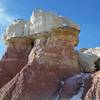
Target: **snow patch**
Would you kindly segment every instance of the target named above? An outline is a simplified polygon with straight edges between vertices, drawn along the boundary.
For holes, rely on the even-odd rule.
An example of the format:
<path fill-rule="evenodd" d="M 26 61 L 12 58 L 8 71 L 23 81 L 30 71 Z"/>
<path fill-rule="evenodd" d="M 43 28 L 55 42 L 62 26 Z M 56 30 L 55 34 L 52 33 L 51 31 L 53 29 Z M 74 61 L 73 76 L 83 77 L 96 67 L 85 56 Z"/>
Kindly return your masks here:
<path fill-rule="evenodd" d="M 62 86 L 63 86 L 65 82 L 64 81 L 60 81 Z"/>
<path fill-rule="evenodd" d="M 88 78 L 90 78 L 88 77 L 92 74 L 88 74 L 84 73 L 86 74 L 82 73 L 79 75 L 74 76 L 74 78 L 79 78 L 80 76 L 82 80 L 82 84 L 79 91 L 78 92 L 78 93 L 71 98 L 69 99 L 72 100 L 82 100 L 81 97 L 83 93 L 84 89 L 84 81 Z"/>
<path fill-rule="evenodd" d="M 71 98 L 70 100 L 82 100 L 81 97 L 83 93 L 84 89 L 85 88 L 81 87 L 78 93 Z"/>
<path fill-rule="evenodd" d="M 59 100 L 59 95 L 57 95 L 57 98 L 56 96 L 55 100 Z"/>

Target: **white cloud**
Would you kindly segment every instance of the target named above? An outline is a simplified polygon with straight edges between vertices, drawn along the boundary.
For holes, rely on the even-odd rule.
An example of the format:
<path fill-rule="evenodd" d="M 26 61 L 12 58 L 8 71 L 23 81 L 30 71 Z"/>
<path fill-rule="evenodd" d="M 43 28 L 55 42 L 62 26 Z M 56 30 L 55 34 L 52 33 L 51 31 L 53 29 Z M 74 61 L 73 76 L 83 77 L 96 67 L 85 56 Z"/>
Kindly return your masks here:
<path fill-rule="evenodd" d="M 15 18 L 15 14 L 13 17 L 12 15 L 8 13 L 6 6 L 6 4 L 5 0 L 0 0 L 0 60 L 2 56 L 5 51 L 5 49 L 4 42 L 2 38 L 2 34 L 7 25 L 11 23 Z"/>
<path fill-rule="evenodd" d="M 8 13 L 7 3 L 6 0 L 0 0 L 0 27 L 4 28 L 6 26 L 10 23 L 15 19 L 15 15 L 12 15 Z"/>
<path fill-rule="evenodd" d="M 14 21 L 14 17 L 10 15 L 6 12 L 6 8 L 5 10 L 4 8 L 0 7 L 0 26 L 2 26 L 3 27 L 12 22 L 13 19 Z"/>

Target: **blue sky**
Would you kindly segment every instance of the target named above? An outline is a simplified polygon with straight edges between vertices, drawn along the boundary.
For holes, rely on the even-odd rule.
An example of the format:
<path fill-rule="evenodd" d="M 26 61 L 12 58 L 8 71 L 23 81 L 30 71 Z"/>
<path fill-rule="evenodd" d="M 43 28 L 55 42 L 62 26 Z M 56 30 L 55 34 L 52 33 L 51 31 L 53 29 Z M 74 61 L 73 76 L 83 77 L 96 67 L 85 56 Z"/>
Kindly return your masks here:
<path fill-rule="evenodd" d="M 75 22 L 80 25 L 81 30 L 80 35 L 80 40 L 79 44 L 77 48 L 82 48 L 86 47 L 87 48 L 100 46 L 100 0 L 0 0 L 0 36 L 2 36 L 2 34 L 7 25 L 9 25 L 12 21 L 13 20 L 18 18 L 29 19 L 33 10 L 37 8 L 40 8 L 47 11 L 52 11 L 56 13 L 69 18 Z M 4 47 L 5 49 L 3 42 L 1 38 L 0 39 L 0 57 L 4 52 Z"/>

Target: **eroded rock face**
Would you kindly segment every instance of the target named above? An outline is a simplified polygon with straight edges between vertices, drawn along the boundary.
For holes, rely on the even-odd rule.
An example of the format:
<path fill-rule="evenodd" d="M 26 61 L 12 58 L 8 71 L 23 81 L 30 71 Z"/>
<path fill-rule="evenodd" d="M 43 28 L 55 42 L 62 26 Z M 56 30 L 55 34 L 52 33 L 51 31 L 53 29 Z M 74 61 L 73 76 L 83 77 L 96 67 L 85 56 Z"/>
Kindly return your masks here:
<path fill-rule="evenodd" d="M 52 31 L 50 30 L 55 29 L 61 27 L 70 27 L 75 29 L 80 30 L 79 26 L 75 24 L 69 20 L 63 17 L 59 17 L 59 16 L 50 12 L 45 12 L 39 9 L 34 11 L 33 11 L 32 15 L 29 21 L 26 21 L 22 19 L 15 20 L 11 25 L 7 27 L 6 31 L 4 33 L 4 39 L 6 42 L 10 39 L 14 37 L 31 37 L 33 35 L 42 33 L 40 34 L 43 34 L 45 32 Z"/>
<path fill-rule="evenodd" d="M 78 39 L 79 27 L 70 21 L 51 13 L 46 12 L 39 10 L 38 11 L 34 11 L 29 21 L 25 21 L 20 19 L 15 21 L 14 23 L 7 28 L 4 34 L 4 39 L 7 44 L 7 50 L 4 55 L 1 61 L 0 62 L 0 100 L 82 100 L 80 99 L 86 100 L 91 100 L 95 93 L 99 95 L 99 83 L 97 83 L 99 75 L 99 71 L 97 74 L 91 74 L 81 73 L 79 62 L 79 58 L 74 49 L 75 47 L 78 43 Z M 85 70 L 89 69 L 90 72 L 91 70 L 90 65 L 88 69 L 87 66 L 86 66 Z M 100 99 L 98 95 L 94 97 L 98 100 Z M 82 60 L 81 59 L 83 65 L 84 62 L 82 58 Z M 93 83 L 89 84 L 93 79 Z M 96 87 L 97 85 L 98 89 L 93 87 Z M 92 53 L 93 54 L 94 54 L 94 49 Z M 84 50 L 82 54 L 85 52 Z M 94 55 L 93 58 L 95 58 Z"/>
<path fill-rule="evenodd" d="M 3 59 L 11 58 L 9 59 L 13 58 L 17 59 L 15 58 L 20 59 L 22 59 L 27 58 L 27 57 L 29 54 L 32 48 L 32 44 L 31 46 L 32 40 L 30 39 L 22 37 L 24 38 L 19 37 L 21 38 L 17 37 L 19 38 L 16 37 L 11 39 L 10 39 L 9 43 L 8 43 L 6 51 L 3 57 Z"/>
<path fill-rule="evenodd" d="M 3 56 L 1 61 L 0 62 L 0 70 L 1 68 L 0 73 L 0 87 L 1 87 L 13 78 L 23 67 L 27 62 L 28 60 L 28 56 L 30 52 L 32 47 L 31 46 L 31 40 L 25 38 L 25 39 L 23 38 L 22 40 L 22 38 L 17 40 L 17 38 L 13 38 L 9 43 L 6 50 L 5 54 Z"/>
<path fill-rule="evenodd" d="M 80 73 L 80 69 L 78 61 L 78 57 L 75 51 L 74 52 L 74 48 L 78 43 L 78 39 L 79 27 L 71 22 L 62 17 L 60 17 L 54 14 L 45 12 L 39 10 L 34 12 L 33 13 L 30 22 L 26 22 L 23 20 L 19 20 L 15 21 L 12 25 L 7 28 L 5 33 L 4 35 L 4 39 L 7 44 L 8 45 L 7 50 L 2 59 L 1 62 L 8 63 L 8 65 L 4 64 L 1 64 L 2 71 L 0 80 L 1 78 L 0 100 L 6 99 L 9 100 L 53 100 L 57 98 L 57 95 L 59 95 L 61 86 L 61 82 L 72 76 Z M 9 69 L 10 70 L 6 70 L 4 69 Z"/>
<path fill-rule="evenodd" d="M 50 34 L 53 34 L 46 37 L 44 37 L 44 35 L 39 36 L 39 38 L 34 41 L 34 46 L 31 51 L 28 58 L 28 62 L 16 76 L 2 88 L 1 87 L 0 94 L 0 100 L 10 98 L 10 100 L 52 100 L 56 99 L 56 98 L 59 93 L 60 89 L 61 81 L 65 81 L 68 78 L 72 76 L 80 73 L 80 68 L 78 62 L 78 57 L 75 52 L 74 50 L 74 46 L 77 44 L 78 40 L 77 36 L 78 30 L 77 30 L 70 28 L 66 28 L 64 29 L 61 28 L 50 31 L 53 32 Z M 10 87 L 6 90 L 5 89 L 6 87 Z M 72 38 L 72 42 L 71 40 Z M 11 96 L 12 94 L 12 98 Z"/>
<path fill-rule="evenodd" d="M 77 34 L 72 33 L 76 30 L 70 28 L 68 29 L 59 29 L 51 31 L 52 33 L 52 35 L 47 38 L 47 37 L 45 38 L 41 36 L 41 38 L 40 39 L 36 39 L 33 50 L 32 51 L 29 56 L 29 64 L 31 60 L 32 63 L 32 58 L 35 57 L 35 58 L 38 62 L 40 64 L 48 64 L 50 66 L 63 66 L 64 69 L 64 66 L 66 70 L 66 65 L 67 66 L 71 66 L 71 67 L 67 67 L 67 68 L 71 69 L 72 66 L 73 64 L 76 71 L 77 68 L 79 72 L 78 58 L 74 50 L 74 47 L 77 43 L 78 39 L 76 35 Z M 72 42 L 71 40 L 72 38 Z"/>
<path fill-rule="evenodd" d="M 80 30 L 79 26 L 70 21 L 63 17 L 57 15 L 51 12 L 45 12 L 39 9 L 40 10 L 33 11 L 30 21 L 31 25 L 30 26 L 30 34 L 32 34 L 44 32 L 50 31 L 51 29 L 55 29 L 61 27 L 68 26 L 74 28 L 78 30 Z"/>
<path fill-rule="evenodd" d="M 92 75 L 92 81 L 91 79 L 92 83 L 92 84 L 90 88 L 86 94 L 85 98 L 83 99 L 88 100 L 100 100 L 100 71 L 97 72 Z"/>
<path fill-rule="evenodd" d="M 69 78 L 65 80 L 63 87 L 62 85 L 62 90 L 60 91 L 59 98 L 58 100 L 81 100 L 82 98 L 82 96 L 84 92 L 85 88 L 84 87 L 86 83 L 86 81 L 90 79 L 90 74 L 86 74 L 82 73 L 80 74 L 78 74 Z"/>
<path fill-rule="evenodd" d="M 100 70 L 100 58 L 97 58 L 99 59 L 95 62 L 95 66 L 97 70 Z"/>
<path fill-rule="evenodd" d="M 29 31 L 28 26 L 29 26 L 29 22 L 22 19 L 17 19 L 19 20 L 14 20 L 11 25 L 7 27 L 4 33 L 4 40 L 6 41 L 14 37 L 23 37 L 29 34 Z"/>
<path fill-rule="evenodd" d="M 80 60 L 79 58 L 81 66 L 81 67 L 83 71 L 88 72 L 92 72 L 96 70 L 97 68 L 96 67 L 96 63 L 95 65 L 96 61 L 100 58 L 100 48 L 98 47 L 96 48 L 91 48 L 86 50 L 82 52 L 79 52 L 79 54 Z M 99 67 L 98 64 L 97 66 Z"/>

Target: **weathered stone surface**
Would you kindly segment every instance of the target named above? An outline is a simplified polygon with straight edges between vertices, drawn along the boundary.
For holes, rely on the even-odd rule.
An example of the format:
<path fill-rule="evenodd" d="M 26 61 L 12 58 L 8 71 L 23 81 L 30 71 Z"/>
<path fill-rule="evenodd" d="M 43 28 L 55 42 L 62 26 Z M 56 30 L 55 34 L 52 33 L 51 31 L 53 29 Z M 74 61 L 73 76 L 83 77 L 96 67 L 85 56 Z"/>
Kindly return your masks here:
<path fill-rule="evenodd" d="M 10 59 L 12 58 L 23 59 L 25 58 L 26 59 L 30 52 L 32 48 L 32 44 L 31 46 L 32 40 L 31 39 L 25 38 L 12 38 L 8 43 L 6 51 L 2 58 L 3 59 L 11 58 Z"/>
<path fill-rule="evenodd" d="M 15 77 L 9 82 L 3 86 L 0 90 L 0 98 L 1 100 L 5 99 L 10 100 L 54 100 L 56 97 L 59 90 L 59 87 L 61 83 L 61 81 L 66 79 L 72 76 L 80 73 L 80 69 L 78 61 L 78 57 L 75 52 L 74 49 L 75 45 L 77 45 L 78 41 L 78 30 L 71 28 L 60 28 L 50 31 L 52 35 L 49 35 L 45 37 L 44 35 L 38 36 L 37 35 L 37 39 L 34 41 L 34 45 L 33 48 L 30 53 L 29 58 L 25 51 L 23 50 L 30 51 L 32 41 L 30 41 L 27 46 L 27 43 L 25 43 L 26 39 L 25 40 L 18 38 L 12 38 L 9 42 L 9 47 L 14 47 L 18 49 L 16 50 L 22 53 L 22 57 L 20 53 L 19 59 L 23 59 L 23 57 L 24 57 L 28 58 L 28 62 L 25 66 L 21 67 L 20 71 L 15 68 L 17 71 L 15 72 L 19 71 Z M 9 49 L 8 51 L 10 51 L 12 50 L 12 53 L 10 53 L 2 58 L 18 58 L 14 53 L 16 54 L 14 50 L 16 49 Z M 15 42 L 19 39 L 21 41 L 17 42 Z M 24 53 L 27 55 L 24 56 L 23 52 Z"/>
<path fill-rule="evenodd" d="M 23 67 L 27 62 L 27 60 L 23 59 L 25 60 L 13 59 L 2 59 L 4 60 L 0 61 L 0 88 L 14 77 Z"/>
<path fill-rule="evenodd" d="M 86 94 L 85 98 L 83 99 L 88 100 L 100 100 L 100 71 L 97 72 L 92 75 L 92 84 L 90 88 Z"/>
<path fill-rule="evenodd" d="M 24 66 L 27 62 L 28 60 L 28 56 L 30 52 L 32 47 L 31 46 L 31 41 L 27 39 L 18 39 L 17 41 L 17 38 L 13 38 L 13 41 L 10 41 L 7 47 L 5 54 L 3 56 L 1 61 L 0 62 L 0 87 L 1 87 L 6 83 L 12 79 Z"/>
<path fill-rule="evenodd" d="M 37 10 L 33 11 L 30 21 L 31 22 L 30 27 L 30 34 L 39 33 L 41 33 L 49 31 L 52 29 L 56 29 L 57 28 L 66 26 L 74 28 L 78 30 L 80 30 L 79 26 L 75 24 L 71 21 L 63 17 L 57 15 L 51 12 L 45 12 L 39 9 L 40 10 Z"/>
<path fill-rule="evenodd" d="M 33 53 L 32 52 L 29 56 L 29 63 L 32 62 L 32 59 L 35 58 L 39 64 L 43 64 L 53 67 L 51 66 L 55 67 L 54 66 L 59 68 L 63 70 L 67 73 L 67 72 L 71 74 L 74 73 L 72 74 L 76 73 L 80 72 L 80 66 L 79 68 L 78 58 L 76 54 L 73 49 L 74 47 L 77 43 L 77 36 L 75 36 L 74 33 L 71 34 L 70 32 L 73 32 L 73 30 L 74 29 L 68 29 L 64 30 L 64 29 L 62 30 L 58 29 L 58 31 L 53 31 L 52 35 L 47 38 L 42 37 L 44 38 L 36 39 L 36 41 L 34 43 L 34 47 L 32 51 Z M 71 36 L 72 40 L 73 41 L 69 41 L 69 38 L 66 37 Z M 73 73 L 73 70 L 71 69 L 74 69 L 74 71 Z"/>
<path fill-rule="evenodd" d="M 98 47 L 96 48 L 91 48 L 87 50 L 86 50 L 83 52 L 79 52 L 79 59 L 82 70 L 86 72 L 92 72 L 96 70 L 96 69 L 95 65 L 96 67 L 95 63 L 98 59 L 99 57 L 100 59 L 100 48 Z"/>
<path fill-rule="evenodd" d="M 57 100 L 81 100 L 82 99 L 82 95 L 84 91 L 84 86 L 86 85 L 86 81 L 90 78 L 90 74 L 80 73 L 82 74 L 78 74 L 69 78 L 65 80 L 64 85 L 63 85 L 61 90 L 59 94 L 59 99 Z"/>
<path fill-rule="evenodd" d="M 98 100 L 100 99 L 99 93 L 100 95 L 100 82 L 99 80 L 100 76 L 100 72 L 89 74 L 85 73 L 81 73 L 80 67 L 81 64 L 82 69 L 87 72 L 89 72 L 94 71 L 95 67 L 94 65 L 98 66 L 98 62 L 99 60 L 97 56 L 100 56 L 100 48 L 84 50 L 82 50 L 78 56 L 74 49 L 75 47 L 78 43 L 78 39 L 79 27 L 70 21 L 51 13 L 40 11 L 42 10 L 38 10 L 33 12 L 32 16 L 30 21 L 25 21 L 20 19 L 15 21 L 12 25 L 7 28 L 5 33 L 4 36 L 4 40 L 6 41 L 7 45 L 7 50 L 2 58 L 0 62 L 0 100 L 95 100 L 93 99 Z M 80 65 L 79 64 L 80 61 Z"/>
<path fill-rule="evenodd" d="M 80 90 L 80 87 L 83 83 L 84 85 L 83 80 L 85 79 L 85 75 L 83 76 L 82 74 L 74 76 L 71 78 L 70 78 L 63 80 L 59 79 L 59 76 L 55 73 L 54 69 L 47 68 L 42 66 L 35 67 L 27 65 L 22 69 L 22 71 L 15 76 L 17 77 L 15 77 L 0 90 L 0 98 L 1 100 L 5 99 L 10 100 L 54 100 L 58 98 L 58 100 L 62 100 L 65 99 L 65 100 L 70 98 Z M 36 61 L 35 63 L 34 61 L 34 66 L 37 65 Z M 80 96 L 81 97 L 82 93 Z M 59 99 L 58 97 L 59 94 Z"/>
<path fill-rule="evenodd" d="M 97 70 L 100 70 L 100 58 L 95 62 L 95 66 Z"/>
<path fill-rule="evenodd" d="M 7 27 L 4 33 L 4 40 L 8 40 L 11 39 L 11 37 L 23 37 L 29 34 L 28 30 L 24 28 L 27 28 L 29 26 L 29 22 L 26 21 L 22 19 L 14 20 L 13 23 L 10 26 Z M 27 26 L 27 27 L 26 27 Z"/>
<path fill-rule="evenodd" d="M 46 32 L 47 32 L 47 33 L 53 29 L 55 29 L 61 27 L 69 27 L 73 28 L 77 30 L 80 30 L 80 27 L 67 19 L 63 17 L 59 17 L 59 16 L 50 12 L 45 12 L 39 9 L 34 11 L 33 11 L 32 15 L 29 21 L 26 21 L 22 19 L 15 20 L 11 25 L 7 27 L 6 31 L 4 33 L 4 38 L 5 42 L 6 42 L 12 38 L 15 37 L 32 37 L 30 36 L 40 33 L 38 34 L 42 34 Z"/>
<path fill-rule="evenodd" d="M 81 48 L 80 51 L 82 53 L 85 51 L 89 49 L 90 48 Z"/>

